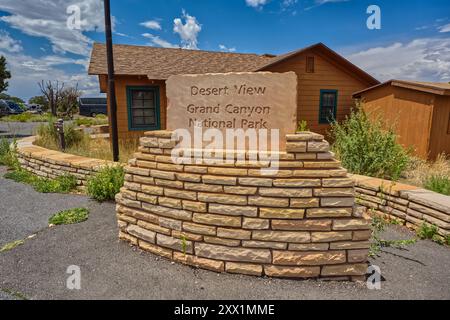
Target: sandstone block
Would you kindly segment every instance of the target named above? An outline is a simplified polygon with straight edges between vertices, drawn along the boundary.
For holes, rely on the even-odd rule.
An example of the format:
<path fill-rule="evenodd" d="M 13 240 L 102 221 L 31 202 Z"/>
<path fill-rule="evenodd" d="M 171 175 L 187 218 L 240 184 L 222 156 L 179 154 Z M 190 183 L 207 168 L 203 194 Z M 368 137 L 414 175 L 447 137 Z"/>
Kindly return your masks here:
<path fill-rule="evenodd" d="M 288 207 L 289 205 L 289 199 L 277 198 L 266 197 L 256 196 L 249 196 L 248 200 L 248 204 L 251 205 L 261 206 L 270 207 Z"/>
<path fill-rule="evenodd" d="M 337 179 L 333 178 L 326 178 L 322 179 L 322 186 L 325 187 L 332 187 L 341 188 L 348 187 L 352 187 L 354 186 L 354 182 L 352 179 L 346 178 Z"/>
<path fill-rule="evenodd" d="M 351 197 L 347 198 L 341 198 L 335 197 L 337 198 L 321 198 L 321 205 L 325 207 L 340 207 L 353 206 L 354 204 L 354 198 Z"/>
<path fill-rule="evenodd" d="M 223 272 L 224 270 L 224 262 L 210 259 L 202 258 L 177 252 L 173 252 L 173 259 L 178 262 L 198 267 L 217 272 Z"/>
<path fill-rule="evenodd" d="M 233 168 L 227 168 L 213 167 L 209 167 L 208 169 L 208 173 L 211 174 L 219 175 L 232 176 L 246 176 L 247 174 L 247 169 Z"/>
<path fill-rule="evenodd" d="M 203 202 L 207 202 L 223 204 L 246 205 L 247 203 L 247 197 L 243 196 L 233 195 L 222 194 L 206 193 L 200 193 L 199 191 L 198 196 L 198 200 L 202 201 Z"/>
<path fill-rule="evenodd" d="M 249 262 L 270 263 L 272 259 L 270 250 L 266 249 L 257 249 L 235 248 L 223 246 L 209 244 L 203 243 L 195 243 L 195 251 L 198 256 L 207 258 L 230 261 L 245 262 Z"/>
<path fill-rule="evenodd" d="M 180 199 L 191 200 L 197 200 L 197 193 L 195 192 L 190 191 L 182 190 L 164 189 L 164 194 L 168 197 L 176 198 Z"/>
<path fill-rule="evenodd" d="M 155 178 L 163 179 L 168 180 L 175 180 L 176 178 L 175 174 L 174 172 L 170 172 L 158 170 L 150 170 L 150 175 Z"/>
<path fill-rule="evenodd" d="M 129 233 L 137 238 L 142 239 L 146 241 L 151 243 L 155 243 L 155 241 L 156 233 L 152 231 L 147 230 L 135 225 L 129 225 L 126 230 L 128 234 Z"/>
<path fill-rule="evenodd" d="M 341 219 L 337 220 L 333 220 L 333 230 L 366 230 L 370 229 L 370 220 L 362 219 Z"/>
<path fill-rule="evenodd" d="M 307 151 L 307 143 L 305 142 L 287 142 L 286 145 L 286 151 L 290 153 L 297 153 L 295 152 L 304 153 Z"/>
<path fill-rule="evenodd" d="M 272 185 L 272 179 L 256 178 L 238 178 L 239 183 L 240 185 L 251 186 L 271 187 Z"/>
<path fill-rule="evenodd" d="M 147 176 L 151 175 L 150 174 L 150 170 L 148 169 L 135 167 L 127 166 L 124 169 L 125 173 L 136 175 Z"/>
<path fill-rule="evenodd" d="M 240 245 L 240 240 L 231 239 L 221 238 L 210 236 L 204 236 L 204 242 L 214 244 L 228 246 L 232 247 L 236 247 Z"/>
<path fill-rule="evenodd" d="M 172 250 L 166 249 L 150 243 L 140 240 L 139 241 L 139 247 L 144 250 L 160 256 L 162 256 L 171 259 L 172 257 Z"/>
<path fill-rule="evenodd" d="M 272 229 L 277 230 L 286 230 L 309 231 L 327 231 L 331 230 L 331 226 L 332 220 L 325 220 L 321 219 L 319 220 L 300 220 L 302 221 L 296 220 L 291 221 L 285 220 L 272 220 Z"/>
<path fill-rule="evenodd" d="M 320 267 L 287 267 L 268 265 L 264 265 L 264 273 L 268 276 L 272 277 L 293 278 L 312 278 L 320 276 Z"/>
<path fill-rule="evenodd" d="M 182 205 L 183 209 L 191 211 L 200 212 L 205 212 L 207 211 L 207 207 L 205 203 L 198 202 L 196 201 L 182 200 Z"/>
<path fill-rule="evenodd" d="M 365 274 L 367 270 L 367 264 L 363 263 L 365 264 L 351 264 L 343 265 L 329 266 L 325 266 L 322 268 L 321 275 L 324 276 L 358 276 L 365 275 Z"/>
<path fill-rule="evenodd" d="M 165 197 L 158 197 L 158 204 L 161 206 L 173 208 L 178 209 L 182 209 L 182 203 L 180 199 L 177 199 Z"/>
<path fill-rule="evenodd" d="M 372 230 L 364 230 L 360 231 L 355 231 L 353 232 L 353 236 L 352 240 L 355 241 L 362 241 L 370 239 L 372 235 Z"/>
<path fill-rule="evenodd" d="M 194 223 L 184 222 L 183 225 L 183 230 L 194 233 L 204 235 L 216 236 L 216 227 L 203 225 Z"/>
<path fill-rule="evenodd" d="M 173 238 L 190 240 L 191 241 L 203 241 L 203 236 L 183 231 L 174 230 L 170 233 Z"/>
<path fill-rule="evenodd" d="M 312 189 L 289 188 L 261 188 L 260 187 L 259 192 L 261 196 L 285 197 L 293 197 L 297 198 L 308 197 L 312 197 Z"/>
<path fill-rule="evenodd" d="M 352 214 L 352 208 L 312 208 L 306 210 L 306 214 L 307 218 L 324 218 L 343 217 L 350 217 Z"/>
<path fill-rule="evenodd" d="M 263 268 L 261 265 L 244 263 L 228 262 L 227 261 L 225 268 L 226 272 L 233 273 L 243 274 L 257 276 L 261 276 L 262 274 Z"/>
<path fill-rule="evenodd" d="M 302 243 L 306 243 L 310 241 L 310 232 L 302 232 L 280 231 L 267 231 L 263 230 L 261 231 L 252 231 L 252 239 L 255 240 L 270 241 L 293 242 Z"/>
<path fill-rule="evenodd" d="M 290 207 L 295 208 L 312 208 L 319 207 L 319 198 L 291 198 L 290 201 Z"/>
<path fill-rule="evenodd" d="M 183 240 L 160 234 L 157 234 L 156 239 L 158 245 L 164 247 L 183 252 L 184 253 L 193 253 L 193 244 L 192 242 L 187 240 L 183 241 Z"/>
<path fill-rule="evenodd" d="M 126 241 L 133 245 L 138 245 L 138 241 L 136 237 L 130 235 L 122 231 L 119 231 L 119 239 L 125 241 Z"/>
<path fill-rule="evenodd" d="M 269 229 L 270 225 L 269 220 L 265 219 L 251 218 L 244 217 L 243 220 L 243 224 L 242 224 L 244 229 L 248 229 L 259 230 Z"/>
<path fill-rule="evenodd" d="M 330 243 L 330 249 L 369 249 L 371 244 L 370 241 L 345 241 L 343 242 L 334 242 Z"/>
<path fill-rule="evenodd" d="M 217 230 L 217 236 L 219 237 L 226 238 L 243 240 L 252 238 L 251 237 L 251 231 L 244 230 L 238 229 L 220 228 L 220 226 Z"/>
<path fill-rule="evenodd" d="M 143 203 L 142 209 L 143 207 L 143 209 L 160 216 L 188 221 L 192 220 L 192 213 L 188 211 L 160 206 Z"/>
<path fill-rule="evenodd" d="M 320 187 L 321 185 L 321 180 L 319 179 L 274 179 L 272 184 L 276 187 L 293 187 L 297 188 L 312 187 Z"/>
<path fill-rule="evenodd" d="M 285 219 L 303 219 L 305 211 L 304 209 L 299 209 L 277 208 L 260 208 L 260 212 L 259 217 L 264 218 Z"/>
<path fill-rule="evenodd" d="M 145 229 L 158 233 L 161 233 L 166 235 L 170 235 L 172 230 L 158 225 L 156 224 L 150 223 L 145 221 L 139 220 L 137 223 L 138 226 Z"/>
<path fill-rule="evenodd" d="M 161 195 L 161 197 L 164 193 L 164 189 L 162 187 L 149 185 L 142 185 L 141 189 L 143 193 L 149 194 L 152 195 Z"/>
<path fill-rule="evenodd" d="M 161 226 L 169 229 L 181 231 L 182 226 L 182 222 L 178 220 L 162 217 L 160 217 L 159 220 L 159 225 Z"/>
<path fill-rule="evenodd" d="M 221 185 L 212 185 L 196 183 L 190 183 L 186 182 L 185 185 L 185 189 L 190 190 L 206 192 L 213 192 L 218 193 L 223 192 L 223 186 Z"/>
<path fill-rule="evenodd" d="M 288 247 L 289 250 L 296 251 L 325 251 L 329 249 L 329 244 L 327 243 L 308 243 L 302 244 L 294 243 L 290 243 Z"/>
<path fill-rule="evenodd" d="M 253 217 L 257 216 L 258 207 L 241 206 L 227 205 L 226 205 L 211 203 L 209 206 L 209 212 L 212 213 L 227 215 L 240 216 L 244 216 Z"/>
<path fill-rule="evenodd" d="M 336 251 L 314 252 L 306 252 L 284 251 L 273 251 L 273 264 L 284 265 L 325 265 L 345 263 L 346 261 L 346 255 L 345 251 Z"/>
<path fill-rule="evenodd" d="M 159 179 L 155 179 L 155 183 L 157 186 L 164 187 L 179 189 L 183 189 L 183 182 L 179 181 L 165 180 Z"/>
<path fill-rule="evenodd" d="M 176 175 L 177 179 L 183 181 L 188 182 L 192 182 L 197 183 L 201 182 L 201 175 L 195 174 L 181 173 L 177 173 Z"/>
<path fill-rule="evenodd" d="M 148 203 L 152 204 L 156 204 L 157 202 L 158 197 L 153 195 L 149 195 L 144 193 L 138 193 L 137 196 L 137 200 Z"/>
<path fill-rule="evenodd" d="M 221 226 L 240 227 L 241 225 L 241 217 L 211 214 L 199 213 L 194 213 L 193 217 L 193 221 L 197 223 L 200 223 L 208 225 Z"/>
<path fill-rule="evenodd" d="M 283 250 L 287 249 L 287 243 L 277 242 L 263 241 L 259 241 L 249 240 L 251 241 L 243 240 L 242 243 L 243 247 L 255 248 L 259 248 L 278 249 Z"/>
<path fill-rule="evenodd" d="M 255 195 L 257 191 L 257 188 L 255 187 L 251 187 L 233 186 L 225 186 L 224 188 L 224 192 L 227 193 L 231 194 L 244 195 Z"/>
<path fill-rule="evenodd" d="M 343 231 L 341 232 L 312 232 L 311 235 L 311 241 L 314 242 L 331 242 L 336 241 L 351 240 L 352 238 L 352 232 L 350 231 Z"/>
<path fill-rule="evenodd" d="M 203 183 L 207 184 L 222 185 L 229 185 L 233 186 L 237 184 L 237 179 L 236 177 L 218 176 L 204 175 L 202 178 Z"/>

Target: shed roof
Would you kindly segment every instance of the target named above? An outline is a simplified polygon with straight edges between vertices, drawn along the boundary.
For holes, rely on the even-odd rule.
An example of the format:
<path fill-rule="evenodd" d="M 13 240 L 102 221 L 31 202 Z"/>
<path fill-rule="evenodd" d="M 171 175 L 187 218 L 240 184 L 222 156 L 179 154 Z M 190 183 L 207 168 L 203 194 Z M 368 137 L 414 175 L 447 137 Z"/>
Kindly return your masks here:
<path fill-rule="evenodd" d="M 403 80 L 389 80 L 389 81 L 376 85 L 354 93 L 353 96 L 355 98 L 360 98 L 363 94 L 376 89 L 390 85 L 391 86 L 399 87 L 438 95 L 442 95 L 449 96 L 450 94 L 450 83 L 430 82 L 411 81 Z"/>
<path fill-rule="evenodd" d="M 353 75 L 365 80 L 370 85 L 379 84 L 379 81 L 323 44 L 318 43 L 311 46 L 279 56 L 236 53 L 181 49 L 175 48 L 163 48 L 147 46 L 114 45 L 114 59 L 115 73 L 119 75 L 144 75 L 151 79 L 166 80 L 170 75 L 183 74 L 194 74 L 262 71 L 266 68 L 298 55 L 309 50 L 315 50 L 326 55 L 349 71 Z M 107 74 L 106 45 L 94 42 L 88 73 L 94 75 Z"/>

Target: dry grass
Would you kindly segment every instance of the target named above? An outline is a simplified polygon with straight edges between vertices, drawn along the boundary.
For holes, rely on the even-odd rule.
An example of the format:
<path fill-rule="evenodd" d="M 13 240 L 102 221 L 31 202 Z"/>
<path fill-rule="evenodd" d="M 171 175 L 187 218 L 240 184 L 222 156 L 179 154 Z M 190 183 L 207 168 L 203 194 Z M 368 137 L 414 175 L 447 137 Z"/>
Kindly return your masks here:
<path fill-rule="evenodd" d="M 112 160 L 112 151 L 109 139 L 94 139 L 85 134 L 79 143 L 77 143 L 66 149 L 66 153 L 87 157 L 105 160 Z M 126 164 L 128 160 L 133 158 L 133 154 L 138 151 L 139 143 L 139 139 L 135 139 L 119 140 L 119 161 Z M 53 150 L 59 150 L 57 145 L 52 139 L 43 139 L 39 136 L 35 143 L 35 144 Z"/>
<path fill-rule="evenodd" d="M 425 183 L 429 177 L 434 176 L 450 177 L 450 158 L 444 154 L 440 154 L 435 161 L 427 161 L 417 158 L 412 158 L 411 161 L 410 166 L 405 174 L 405 179 L 401 179 L 403 183 L 409 184 L 421 187 L 423 187 Z"/>

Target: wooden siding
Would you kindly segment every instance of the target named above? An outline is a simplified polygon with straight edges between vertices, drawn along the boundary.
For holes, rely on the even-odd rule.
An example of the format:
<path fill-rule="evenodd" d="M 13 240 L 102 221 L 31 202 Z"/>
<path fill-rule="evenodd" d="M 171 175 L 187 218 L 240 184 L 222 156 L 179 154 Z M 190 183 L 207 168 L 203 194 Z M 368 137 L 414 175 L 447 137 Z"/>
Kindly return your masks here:
<path fill-rule="evenodd" d="M 366 88 L 370 85 L 364 81 L 359 79 L 354 75 L 343 69 L 333 61 L 317 52 L 312 50 L 283 61 L 267 68 L 266 71 L 277 72 L 282 72 L 295 71 L 298 77 L 298 104 L 297 121 L 306 120 L 311 131 L 326 134 L 330 126 L 327 124 L 319 124 L 319 116 L 320 94 L 320 89 L 331 89 L 338 90 L 337 117 L 337 121 L 342 121 L 349 114 L 351 109 L 354 105 L 354 101 L 351 95 L 355 92 Z M 315 62 L 314 73 L 306 73 L 306 58 L 313 55 Z"/>
<path fill-rule="evenodd" d="M 403 88 L 388 86 L 374 89 L 367 92 L 362 95 L 362 99 L 365 110 L 372 119 L 379 117 L 389 126 L 394 126 L 395 130 L 399 137 L 399 142 L 404 146 L 408 148 L 412 148 L 415 154 L 425 159 L 428 157 L 429 149 L 430 131 L 432 120 L 434 100 L 434 95 L 431 94 Z"/>
<path fill-rule="evenodd" d="M 435 159 L 437 155 L 444 152 L 448 155 L 450 155 L 450 96 L 437 96 L 436 101 L 434 106 L 434 110 L 432 123 L 432 127 L 430 139 L 430 146 L 429 148 L 430 158 Z"/>
<path fill-rule="evenodd" d="M 142 77 L 130 76 L 116 76 L 115 85 L 116 91 L 117 111 L 118 133 L 119 139 L 126 139 L 135 138 L 143 135 L 145 131 L 129 131 L 128 126 L 127 92 L 126 91 L 127 86 L 158 86 L 160 90 L 160 108 L 161 126 L 161 130 L 166 129 L 166 113 L 167 103 L 165 81 L 157 80 L 150 80 L 143 76 Z M 109 98 L 108 100 L 108 111 L 109 109 Z"/>

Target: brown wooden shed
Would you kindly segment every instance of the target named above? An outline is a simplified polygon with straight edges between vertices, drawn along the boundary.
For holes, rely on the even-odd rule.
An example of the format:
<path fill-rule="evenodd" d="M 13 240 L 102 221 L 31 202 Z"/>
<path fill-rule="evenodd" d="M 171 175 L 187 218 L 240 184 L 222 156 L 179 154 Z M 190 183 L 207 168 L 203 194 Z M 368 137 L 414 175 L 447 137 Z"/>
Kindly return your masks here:
<path fill-rule="evenodd" d="M 434 159 L 441 153 L 450 154 L 450 83 L 439 83 L 391 80 L 355 93 L 354 98 L 361 100 L 364 110 L 372 117 L 381 116 L 388 125 L 394 125 L 397 134 L 402 145 L 412 148 L 418 157 Z"/>
<path fill-rule="evenodd" d="M 294 71 L 298 78 L 298 120 L 306 120 L 310 129 L 315 132 L 326 133 L 331 119 L 343 120 L 353 105 L 352 93 L 380 83 L 377 80 L 323 44 L 319 43 L 308 47 L 278 56 L 165 48 L 158 48 L 146 46 L 114 45 L 114 59 L 116 78 L 117 112 L 119 137 L 124 138 L 142 135 L 144 131 L 164 129 L 166 125 L 166 92 L 165 81 L 170 75 L 239 72 L 256 72 L 260 71 L 281 72 Z M 89 75 L 98 75 L 101 92 L 107 93 L 107 69 L 105 44 L 94 43 L 89 68 Z"/>

